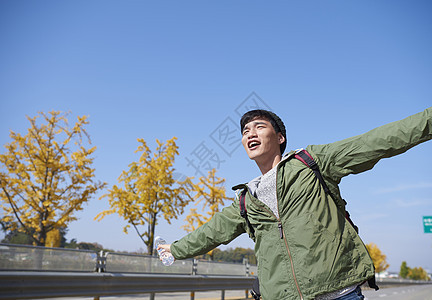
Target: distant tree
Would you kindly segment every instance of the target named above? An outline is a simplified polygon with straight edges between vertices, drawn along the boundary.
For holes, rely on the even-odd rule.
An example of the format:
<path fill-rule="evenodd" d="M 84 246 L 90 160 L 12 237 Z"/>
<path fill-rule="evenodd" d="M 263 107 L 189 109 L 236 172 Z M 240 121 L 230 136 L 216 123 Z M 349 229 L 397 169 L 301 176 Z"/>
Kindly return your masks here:
<path fill-rule="evenodd" d="M 78 242 L 77 239 L 74 238 L 69 241 L 71 242 L 65 242 L 65 247 L 63 248 L 72 249 L 89 250 L 94 251 L 107 250 L 100 244 L 96 242 Z M 109 250 L 109 252 L 114 252 L 111 250 Z"/>
<path fill-rule="evenodd" d="M 255 255 L 254 250 L 248 248 L 248 249 L 238 247 L 234 249 L 230 248 L 226 250 L 214 249 L 213 256 L 214 261 L 227 262 L 242 263 L 245 258 L 248 259 L 248 262 L 253 265 L 256 265 L 257 263 Z"/>
<path fill-rule="evenodd" d="M 74 249 L 79 249 L 79 245 L 78 244 L 77 239 L 73 238 L 70 242 L 66 242 L 65 244 L 65 248 Z"/>
<path fill-rule="evenodd" d="M 84 127 L 88 122 L 86 117 L 79 117 L 73 127 L 68 126 L 67 115 L 60 112 L 52 111 L 48 114 L 42 113 L 33 118 L 27 117 L 31 125 L 26 135 L 10 132 L 11 142 L 5 145 L 6 153 L 0 155 L 0 209 L 3 213 L 0 220 L 3 224 L 8 224 L 8 230 L 13 231 L 17 230 L 24 233 L 31 238 L 33 245 L 44 246 L 47 240 L 47 235 L 63 228 L 76 219 L 74 212 L 81 210 L 83 206 L 104 184 L 93 180 L 95 170 L 91 168 L 93 161 L 92 155 L 97 147 L 86 148 L 82 137 L 86 136 L 89 145 L 90 139 Z"/>
<path fill-rule="evenodd" d="M 402 278 L 407 278 L 410 271 L 410 269 L 407 265 L 406 261 L 403 261 L 400 268 L 399 276 Z"/>
<path fill-rule="evenodd" d="M 406 262 L 404 260 L 401 265 L 400 272 L 399 274 L 401 278 L 408 278 L 414 280 L 431 280 L 431 279 L 428 274 L 422 267 L 418 267 L 412 268 L 408 267 Z"/>
<path fill-rule="evenodd" d="M 224 204 L 224 200 L 233 200 L 233 198 L 226 196 L 226 191 L 224 185 L 225 179 L 216 177 L 216 169 L 213 169 L 208 172 L 208 177 L 200 177 L 199 182 L 196 184 L 190 181 L 190 187 L 189 191 L 193 194 L 192 198 L 195 205 L 202 204 L 202 210 L 203 212 L 207 211 L 205 215 L 197 213 L 197 209 L 191 209 L 189 214 L 186 218 L 187 225 L 181 227 L 190 233 L 210 220 L 220 209 Z"/>
<path fill-rule="evenodd" d="M 138 235 L 146 246 L 148 254 L 153 254 L 154 246 L 154 234 L 158 219 L 162 217 L 170 224 L 172 219 L 177 219 L 183 212 L 185 207 L 191 200 L 187 192 L 187 180 L 184 182 L 176 182 L 173 176 L 175 156 L 178 155 L 178 148 L 175 142 L 176 138 L 174 137 L 164 144 L 156 140 L 158 146 L 152 156 L 149 148 L 143 139 L 137 140 L 141 144 L 135 152 L 141 153 L 140 157 L 138 162 L 132 162 L 127 171 L 123 171 L 118 180 L 123 187 L 119 187 L 115 185 L 105 194 L 101 198 L 108 198 L 111 209 L 101 212 L 94 218 L 99 221 L 108 215 L 116 213 L 129 223 L 123 228 L 127 234 L 129 226 L 133 226 Z M 144 232 L 140 231 L 139 226 L 144 226 Z"/>
<path fill-rule="evenodd" d="M 8 231 L 4 238 L 0 241 L 3 243 L 13 244 L 24 245 L 32 245 L 33 240 L 32 240 L 31 236 L 30 236 L 25 233 L 21 232 L 17 230 L 13 230 L 15 231 Z"/>
<path fill-rule="evenodd" d="M 104 247 L 100 244 L 95 242 L 91 243 L 85 242 L 82 242 L 78 243 L 78 248 L 84 250 L 88 250 L 99 251 L 104 249 Z"/>
<path fill-rule="evenodd" d="M 366 247 L 371 257 L 374 264 L 376 273 L 380 273 L 388 269 L 389 265 L 386 261 L 386 255 L 383 254 L 376 244 L 372 243 L 370 243 L 366 245 Z"/>
<path fill-rule="evenodd" d="M 13 244 L 33 245 L 33 241 L 32 236 L 27 234 L 21 230 L 17 229 L 12 231 L 8 231 L 4 238 L 0 242 L 4 243 Z M 45 246 L 50 247 L 65 247 L 66 241 L 65 236 L 67 232 L 67 228 L 61 228 L 54 231 L 48 232 L 46 240 Z"/>
<path fill-rule="evenodd" d="M 425 270 L 421 267 L 416 267 L 409 270 L 408 277 L 409 278 L 413 280 L 430 280 L 430 278 Z"/>
<path fill-rule="evenodd" d="M 199 182 L 195 184 L 190 180 L 190 191 L 194 194 L 192 197 L 195 203 L 195 205 L 202 204 L 202 212 L 207 211 L 205 215 L 198 213 L 196 208 L 191 209 L 189 214 L 186 218 L 186 225 L 182 226 L 188 233 L 193 231 L 207 222 L 218 212 L 224 204 L 224 200 L 233 200 L 233 198 L 226 196 L 225 186 L 223 186 L 225 179 L 216 177 L 216 169 L 213 169 L 208 172 L 208 177 L 200 177 Z M 212 258 L 213 250 L 208 253 Z"/>

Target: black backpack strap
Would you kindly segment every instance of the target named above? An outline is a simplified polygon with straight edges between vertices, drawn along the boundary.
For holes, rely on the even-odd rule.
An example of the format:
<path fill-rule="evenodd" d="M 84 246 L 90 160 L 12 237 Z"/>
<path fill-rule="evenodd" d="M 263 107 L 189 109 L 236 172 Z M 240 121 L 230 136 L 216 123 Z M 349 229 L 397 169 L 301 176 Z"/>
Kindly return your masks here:
<path fill-rule="evenodd" d="M 350 215 L 348 211 L 346 209 L 345 212 L 345 217 L 350 223 L 353 227 L 357 233 L 359 233 L 359 229 L 358 226 L 356 226 L 350 217 Z"/>
<path fill-rule="evenodd" d="M 240 194 L 239 196 L 239 200 L 240 212 L 241 216 L 245 219 L 251 233 L 254 235 L 254 229 L 250 222 L 248 218 L 247 211 L 246 207 L 245 198 L 247 191 L 245 188 Z"/>
<path fill-rule="evenodd" d="M 377 284 L 376 283 L 376 279 L 375 274 L 374 276 L 370 278 L 367 282 L 368 282 L 368 286 L 371 288 L 375 289 L 375 291 L 379 290 L 379 288 Z"/>
<path fill-rule="evenodd" d="M 240 213 L 243 218 L 247 218 L 247 213 L 245 199 L 246 190 L 244 190 L 240 193 L 239 198 Z"/>
<path fill-rule="evenodd" d="M 253 284 L 252 291 L 251 289 L 250 293 L 253 297 L 256 300 L 257 300 L 261 299 L 261 295 L 259 285 L 259 280 L 257 277 Z"/>
<path fill-rule="evenodd" d="M 301 161 L 306 165 L 313 171 L 320 182 L 325 192 L 331 196 L 334 199 L 333 195 L 331 193 L 320 172 L 317 164 L 310 154 L 306 151 L 307 150 L 302 149 L 295 154 L 294 157 Z"/>
<path fill-rule="evenodd" d="M 247 213 L 245 198 L 247 191 L 247 189 L 245 189 L 240 193 L 239 198 L 240 214 L 246 221 L 250 231 L 254 236 L 254 229 L 251 224 L 248 218 Z M 259 286 L 259 280 L 260 279 L 256 278 L 253 284 L 252 290 L 250 292 L 253 297 L 255 300 L 259 300 L 261 296 Z"/>
<path fill-rule="evenodd" d="M 302 149 L 302 150 L 296 152 L 294 156 L 294 157 L 302 162 L 307 166 L 313 171 L 320 182 L 324 190 L 337 204 L 336 199 L 336 198 L 330 191 L 322 176 L 318 166 L 314 159 L 312 157 L 306 150 Z M 351 219 L 350 216 L 349 212 L 345 210 L 345 217 L 353 227 L 357 233 L 359 232 L 358 228 Z"/>

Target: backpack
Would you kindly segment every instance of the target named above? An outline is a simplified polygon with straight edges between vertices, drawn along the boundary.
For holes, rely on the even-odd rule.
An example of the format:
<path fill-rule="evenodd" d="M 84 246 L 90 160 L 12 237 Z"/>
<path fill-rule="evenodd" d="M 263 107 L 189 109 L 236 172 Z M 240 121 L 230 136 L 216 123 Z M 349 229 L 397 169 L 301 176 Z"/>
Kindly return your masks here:
<path fill-rule="evenodd" d="M 299 160 L 312 170 L 322 186 L 324 190 L 333 200 L 337 205 L 339 202 L 337 199 L 331 192 L 324 180 L 320 172 L 317 164 L 310 154 L 306 150 L 302 149 L 294 153 L 294 158 Z M 243 190 L 239 197 L 240 209 L 240 213 L 243 218 L 245 218 L 247 224 L 252 234 L 254 234 L 254 229 L 248 219 L 247 214 L 245 200 L 246 190 Z M 260 299 L 259 282 L 258 277 L 253 285 L 253 289 L 250 291 L 252 296 L 257 300 Z M 358 234 L 358 228 L 353 222 L 350 217 L 350 214 L 345 209 L 345 217 L 355 230 Z M 368 280 L 369 287 L 373 288 L 377 290 L 380 288 L 376 285 L 375 276 Z M 345 203 L 346 205 L 346 200 L 343 200 Z"/>

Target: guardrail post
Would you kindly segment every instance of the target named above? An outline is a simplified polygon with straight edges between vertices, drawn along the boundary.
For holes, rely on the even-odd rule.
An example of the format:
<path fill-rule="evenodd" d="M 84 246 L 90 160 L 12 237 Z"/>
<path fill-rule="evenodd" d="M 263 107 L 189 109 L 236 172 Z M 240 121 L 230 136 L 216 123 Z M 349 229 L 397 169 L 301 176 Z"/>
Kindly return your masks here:
<path fill-rule="evenodd" d="M 96 262 L 96 266 L 95 271 L 99 273 L 106 272 L 106 260 L 108 253 L 108 252 L 105 253 L 101 250 L 102 251 L 98 252 Z"/>
<path fill-rule="evenodd" d="M 244 258 L 243 260 L 243 264 L 245 264 L 245 274 L 248 278 L 250 275 L 250 265 L 247 258 Z M 248 299 L 249 295 L 249 291 L 247 290 L 245 290 L 245 298 Z"/>
<path fill-rule="evenodd" d="M 198 260 L 194 258 L 193 260 L 192 271 L 192 275 L 197 275 L 198 261 Z"/>
<path fill-rule="evenodd" d="M 192 269 L 192 275 L 197 275 L 198 261 L 198 260 L 194 258 L 193 260 Z M 190 294 L 190 300 L 194 300 L 195 298 L 195 291 L 191 291 Z"/>
<path fill-rule="evenodd" d="M 243 258 L 243 263 L 245 266 L 245 275 L 248 276 L 250 275 L 250 265 L 247 258 Z"/>
<path fill-rule="evenodd" d="M 221 293 L 221 300 L 225 300 L 225 290 L 222 290 Z"/>
<path fill-rule="evenodd" d="M 192 269 L 192 275 L 197 275 L 198 261 L 198 260 L 194 258 L 193 260 Z M 194 300 L 195 298 L 195 291 L 191 291 L 190 294 L 190 300 Z"/>

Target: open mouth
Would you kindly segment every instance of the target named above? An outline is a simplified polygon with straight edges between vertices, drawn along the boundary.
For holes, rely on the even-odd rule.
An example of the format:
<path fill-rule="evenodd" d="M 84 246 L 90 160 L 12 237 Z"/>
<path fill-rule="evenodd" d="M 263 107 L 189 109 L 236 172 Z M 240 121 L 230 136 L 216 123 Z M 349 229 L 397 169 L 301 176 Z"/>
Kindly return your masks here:
<path fill-rule="evenodd" d="M 251 141 L 249 142 L 248 143 L 248 148 L 251 150 L 253 150 L 257 148 L 260 144 L 260 142 L 256 141 Z"/>

